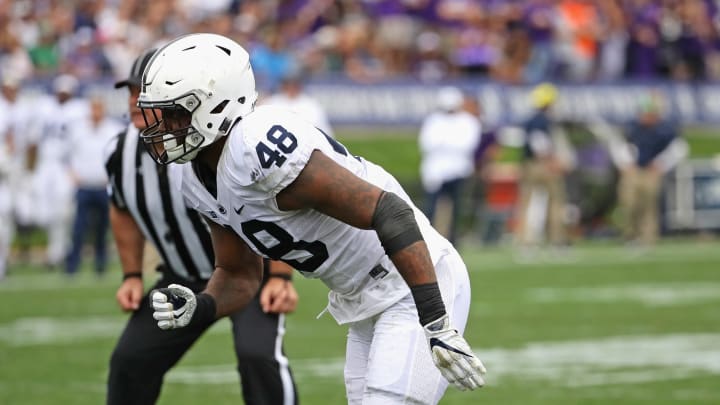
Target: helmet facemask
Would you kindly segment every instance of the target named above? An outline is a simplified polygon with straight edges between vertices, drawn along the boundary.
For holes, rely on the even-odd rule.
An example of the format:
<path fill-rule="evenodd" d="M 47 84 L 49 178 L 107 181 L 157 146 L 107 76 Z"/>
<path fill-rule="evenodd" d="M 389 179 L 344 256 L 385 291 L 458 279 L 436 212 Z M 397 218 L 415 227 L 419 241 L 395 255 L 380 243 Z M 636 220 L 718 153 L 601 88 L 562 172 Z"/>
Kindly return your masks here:
<path fill-rule="evenodd" d="M 192 125 L 193 113 L 200 105 L 200 101 L 193 93 L 174 100 L 162 102 L 138 102 L 147 127 L 142 131 L 140 136 L 146 149 L 156 162 L 160 164 L 167 164 L 173 162 L 185 163 L 195 158 L 206 138 Z"/>

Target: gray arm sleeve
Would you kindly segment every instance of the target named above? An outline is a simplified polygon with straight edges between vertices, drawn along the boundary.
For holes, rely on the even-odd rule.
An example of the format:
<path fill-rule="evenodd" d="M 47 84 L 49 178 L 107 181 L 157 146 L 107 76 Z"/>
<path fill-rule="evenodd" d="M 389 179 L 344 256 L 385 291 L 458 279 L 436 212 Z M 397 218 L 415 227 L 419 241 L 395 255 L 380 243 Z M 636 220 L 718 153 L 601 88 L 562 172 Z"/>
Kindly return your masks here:
<path fill-rule="evenodd" d="M 378 200 L 372 219 L 372 227 L 376 232 L 381 243 L 387 255 L 390 256 L 417 241 L 424 240 L 416 222 L 413 210 L 402 198 L 391 192 L 383 191 Z"/>

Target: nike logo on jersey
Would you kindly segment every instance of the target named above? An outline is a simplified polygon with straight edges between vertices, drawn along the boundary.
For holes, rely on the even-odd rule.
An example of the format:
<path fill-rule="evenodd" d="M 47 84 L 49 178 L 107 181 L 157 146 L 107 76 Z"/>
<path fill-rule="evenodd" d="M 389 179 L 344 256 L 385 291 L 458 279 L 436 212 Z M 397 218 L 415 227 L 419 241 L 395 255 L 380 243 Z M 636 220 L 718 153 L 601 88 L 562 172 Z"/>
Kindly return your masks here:
<path fill-rule="evenodd" d="M 467 357 L 471 356 L 455 348 L 436 338 L 431 338 L 430 341 L 430 348 L 432 352 L 433 347 L 437 346 L 447 350 L 450 351 L 463 355 Z"/>
<path fill-rule="evenodd" d="M 246 205 L 243 205 L 239 208 L 234 208 L 234 210 L 236 213 L 236 214 L 240 215 L 245 206 Z"/>

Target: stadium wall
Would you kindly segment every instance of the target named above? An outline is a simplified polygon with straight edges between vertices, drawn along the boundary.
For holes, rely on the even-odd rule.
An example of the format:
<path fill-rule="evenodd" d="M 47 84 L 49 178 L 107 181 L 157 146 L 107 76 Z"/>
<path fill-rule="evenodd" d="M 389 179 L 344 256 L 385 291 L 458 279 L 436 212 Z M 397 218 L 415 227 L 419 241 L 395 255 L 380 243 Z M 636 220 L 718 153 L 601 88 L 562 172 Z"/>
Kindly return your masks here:
<path fill-rule="evenodd" d="M 620 82 L 583 84 L 557 83 L 560 95 L 556 107 L 557 118 L 583 121 L 601 118 L 613 123 L 625 122 L 636 113 L 644 98 L 654 93 L 663 101 L 670 116 L 685 125 L 720 124 L 720 83 L 638 82 Z M 341 80 L 312 80 L 307 86 L 307 92 L 317 98 L 325 108 L 333 125 L 378 125 L 382 126 L 403 125 L 418 125 L 428 112 L 433 109 L 439 84 L 425 84 L 412 81 L 384 82 L 380 84 L 362 84 Z M 518 124 L 532 112 L 529 97 L 532 86 L 499 84 L 494 82 L 470 80 L 447 83 L 458 87 L 479 101 L 483 110 L 483 122 L 490 126 Z M 126 110 L 124 90 L 113 89 L 111 78 L 82 84 L 81 93 L 85 95 L 101 93 L 107 99 L 110 114 L 121 117 Z M 49 82 L 35 81 L 25 88 L 24 95 L 34 96 L 49 89 Z"/>

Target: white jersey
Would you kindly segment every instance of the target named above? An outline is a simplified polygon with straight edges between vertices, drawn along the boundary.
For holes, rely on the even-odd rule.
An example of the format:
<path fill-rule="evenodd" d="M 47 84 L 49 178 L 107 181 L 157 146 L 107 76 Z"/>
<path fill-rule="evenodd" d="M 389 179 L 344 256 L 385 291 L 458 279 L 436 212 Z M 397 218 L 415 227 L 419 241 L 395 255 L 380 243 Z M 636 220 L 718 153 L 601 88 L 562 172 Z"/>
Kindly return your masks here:
<path fill-rule="evenodd" d="M 435 192 L 447 181 L 466 178 L 471 175 L 474 169 L 474 153 L 480 141 L 481 129 L 479 120 L 469 112 L 462 111 L 453 113 L 435 113 L 427 117 L 423 123 L 420 132 L 419 141 L 422 157 L 420 173 L 424 189 L 429 192 Z"/>
<path fill-rule="evenodd" d="M 10 102 L 4 98 L 0 100 L 0 143 L 7 145 L 12 145 L 12 151 L 8 151 L 10 158 L 13 162 L 11 175 L 21 175 L 25 173 L 28 164 L 27 160 L 30 147 L 34 142 L 31 137 L 29 126 L 30 122 L 34 119 L 33 110 L 33 103 L 26 100 L 19 99 L 13 102 Z"/>
<path fill-rule="evenodd" d="M 38 160 L 40 165 L 50 164 L 54 166 L 59 164 L 64 165 L 68 164 L 71 151 L 71 147 L 69 127 L 82 120 L 86 119 L 91 115 L 87 100 L 76 98 L 71 99 L 61 104 L 54 98 L 49 97 L 39 103 L 39 114 L 40 118 L 34 129 L 37 133 L 34 137 L 38 144 Z"/>
<path fill-rule="evenodd" d="M 382 311 L 408 294 L 409 290 L 399 273 L 385 253 L 375 231 L 356 228 L 314 210 L 281 211 L 277 206 L 275 196 L 295 180 L 308 161 L 313 151 L 318 150 L 359 177 L 383 189 L 394 192 L 413 207 L 418 224 L 428 246 L 434 264 L 447 251 L 453 249 L 448 241 L 430 226 L 429 221 L 413 204 L 396 179 L 379 166 L 348 153 L 344 146 L 327 136 L 293 113 L 277 107 L 266 106 L 258 108 L 240 121 L 230 134 L 220 159 L 217 170 L 217 200 L 208 192 L 196 176 L 190 164 L 184 166 L 182 190 L 190 205 L 218 224 L 230 227 L 257 253 L 266 257 L 283 260 L 310 278 L 319 278 L 331 289 L 329 311 L 340 324 L 365 319 Z"/>

